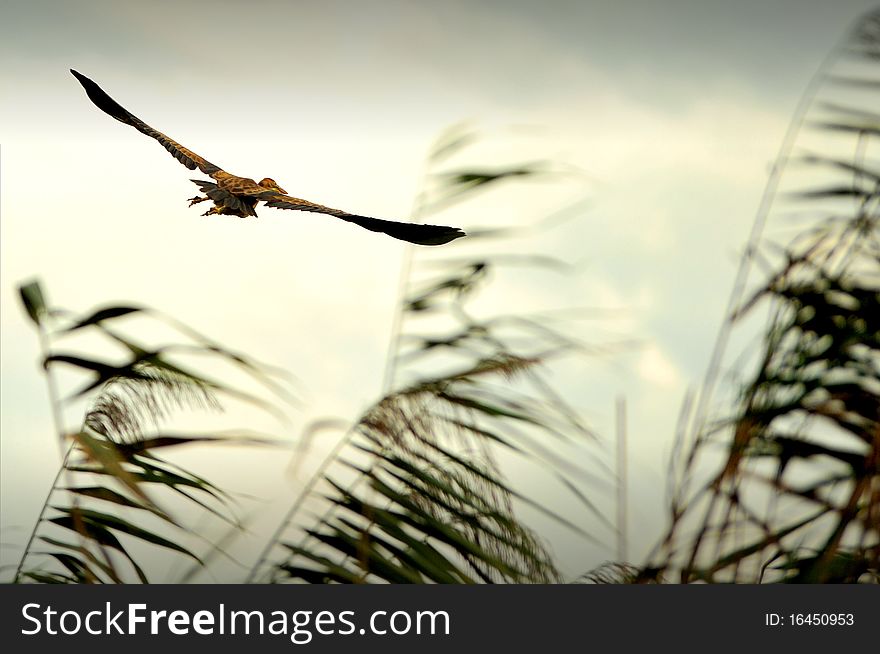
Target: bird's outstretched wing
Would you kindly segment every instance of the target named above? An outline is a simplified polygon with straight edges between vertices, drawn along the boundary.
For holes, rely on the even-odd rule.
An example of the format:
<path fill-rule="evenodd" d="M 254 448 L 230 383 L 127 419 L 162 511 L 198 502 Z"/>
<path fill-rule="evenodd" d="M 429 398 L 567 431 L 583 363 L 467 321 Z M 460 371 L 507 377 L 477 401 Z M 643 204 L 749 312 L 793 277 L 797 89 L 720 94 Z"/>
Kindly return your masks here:
<path fill-rule="evenodd" d="M 462 230 L 452 227 L 436 225 L 409 223 L 385 220 L 357 215 L 324 206 L 304 200 L 262 189 L 261 193 L 257 194 L 258 198 L 266 203 L 268 207 L 312 212 L 330 215 L 355 224 L 370 231 L 384 233 L 394 238 L 416 244 L 425 245 L 441 245 L 467 235 Z"/>
<path fill-rule="evenodd" d="M 155 139 L 182 164 L 191 170 L 198 169 L 210 176 L 222 170 L 220 167 L 206 160 L 162 133 L 154 129 L 129 112 L 114 100 L 93 81 L 71 68 L 70 71 L 82 85 L 91 101 L 100 109 L 112 117 L 119 121 L 132 126 L 141 132 Z"/>
<path fill-rule="evenodd" d="M 392 221 L 374 218 L 353 214 L 267 189 L 248 178 L 239 177 L 222 171 L 215 176 L 219 183 L 219 187 L 239 197 L 250 196 L 266 203 L 267 207 L 318 213 L 330 215 L 355 224 L 370 231 L 384 233 L 397 239 L 420 245 L 441 245 L 467 235 L 464 231 L 453 227 Z"/>

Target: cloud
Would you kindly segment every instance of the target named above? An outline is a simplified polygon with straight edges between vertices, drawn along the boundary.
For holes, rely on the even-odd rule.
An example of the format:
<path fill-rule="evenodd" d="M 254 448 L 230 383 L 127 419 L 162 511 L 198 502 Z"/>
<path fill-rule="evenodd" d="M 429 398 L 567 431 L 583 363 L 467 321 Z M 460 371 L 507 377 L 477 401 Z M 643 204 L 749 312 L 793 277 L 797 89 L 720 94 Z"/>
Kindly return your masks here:
<path fill-rule="evenodd" d="M 658 347 L 654 345 L 643 350 L 637 364 L 637 370 L 642 379 L 664 389 L 679 388 L 682 380 L 680 372 L 666 354 Z"/>

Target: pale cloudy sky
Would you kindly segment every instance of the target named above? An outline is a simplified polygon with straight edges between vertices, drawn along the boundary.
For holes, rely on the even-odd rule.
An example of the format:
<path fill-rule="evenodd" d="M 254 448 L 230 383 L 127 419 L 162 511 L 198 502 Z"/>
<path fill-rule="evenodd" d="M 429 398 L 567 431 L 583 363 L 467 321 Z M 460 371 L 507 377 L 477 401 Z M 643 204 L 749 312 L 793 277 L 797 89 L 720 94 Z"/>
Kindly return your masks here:
<path fill-rule="evenodd" d="M 783 1 L 361 2 L 101 1 L 9 0 L 0 11 L 0 164 L 2 172 L 2 264 L 0 360 L 3 542 L 16 544 L 29 529 L 58 464 L 34 335 L 17 303 L 16 284 L 39 275 L 53 302 L 82 311 L 112 301 L 138 302 L 164 310 L 222 342 L 288 368 L 302 381 L 308 403 L 292 429 L 320 416 L 356 417 L 379 393 L 404 244 L 323 216 L 262 210 L 258 221 L 200 218 L 184 201 L 195 193 L 190 174 L 149 139 L 96 110 L 67 71 L 73 67 L 98 82 L 130 111 L 200 154 L 239 175 L 273 177 L 294 195 L 367 215 L 404 219 L 410 213 L 431 142 L 447 126 L 468 119 L 489 135 L 481 162 L 556 158 L 582 172 L 574 181 L 493 193 L 441 215 L 446 222 L 467 228 L 533 219 L 587 194 L 591 201 L 579 219 L 535 240 L 515 239 L 505 246 L 520 254 L 543 247 L 578 265 L 579 275 L 561 282 L 551 276 L 503 279 L 490 307 L 595 307 L 625 311 L 583 326 L 581 339 L 596 344 L 634 336 L 642 347 L 619 356 L 566 364 L 555 373 L 567 396 L 610 442 L 614 397 L 627 396 L 632 449 L 633 557 L 649 548 L 660 527 L 661 490 L 678 406 L 703 373 L 763 184 L 799 95 L 835 41 L 872 2 Z M 228 478 L 230 483 L 283 506 L 287 485 L 284 456 L 236 453 L 260 473 Z M 614 556 L 613 550 L 591 550 L 547 526 L 554 549 L 572 575 Z M 450 257 L 478 247 L 463 240 L 443 249 Z M 220 459 L 213 475 L 222 486 L 225 461 Z M 17 559 L 14 549 L 3 549 L 3 564 Z"/>

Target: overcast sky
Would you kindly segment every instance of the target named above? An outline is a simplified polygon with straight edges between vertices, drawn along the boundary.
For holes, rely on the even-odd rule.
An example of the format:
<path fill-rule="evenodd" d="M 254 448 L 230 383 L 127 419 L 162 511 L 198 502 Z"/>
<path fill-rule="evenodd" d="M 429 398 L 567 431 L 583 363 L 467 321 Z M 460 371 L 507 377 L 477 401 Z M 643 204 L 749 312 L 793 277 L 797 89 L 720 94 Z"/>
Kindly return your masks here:
<path fill-rule="evenodd" d="M 625 310 L 614 320 L 592 322 L 578 335 L 594 344 L 635 336 L 639 349 L 596 363 L 570 364 L 557 374 L 567 396 L 610 440 L 615 396 L 627 396 L 632 454 L 634 559 L 652 543 L 663 521 L 658 512 L 678 406 L 703 374 L 764 182 L 798 98 L 821 61 L 855 18 L 875 2 L 826 0 L 458 2 L 107 1 L 10 0 L 0 9 L 0 164 L 2 172 L 2 243 L 0 299 L 0 427 L 2 431 L 2 541 L 19 544 L 36 515 L 58 463 L 35 335 L 19 306 L 15 287 L 26 278 L 40 276 L 52 302 L 81 311 L 113 301 L 137 302 L 164 310 L 223 343 L 288 368 L 302 381 L 307 401 L 293 428 L 325 415 L 353 418 L 378 397 L 405 244 L 327 217 L 262 209 L 258 220 L 203 218 L 186 206 L 193 176 L 148 138 L 96 110 L 67 69 L 74 68 L 95 80 L 132 113 L 228 171 L 252 177 L 272 176 L 293 195 L 365 215 L 407 220 L 423 173 L 426 152 L 442 130 L 465 119 L 486 132 L 487 145 L 479 154 L 485 164 L 552 158 L 581 172 L 563 182 L 492 194 L 434 217 L 466 229 L 537 219 L 580 197 L 590 197 L 582 216 L 535 241 L 514 238 L 504 247 L 521 254 L 544 248 L 579 266 L 577 276 L 560 281 L 539 274 L 522 285 L 504 279 L 490 306 L 501 309 L 587 307 Z M 284 457 L 242 454 L 261 472 L 236 484 L 279 505 L 287 484 Z M 576 545 L 550 530 L 567 572 L 586 569 L 614 556 L 613 549 L 580 556 Z M 479 248 L 463 240 L 442 248 L 445 255 L 467 254 Z M 4 548 L 2 563 L 17 560 L 18 551 Z"/>

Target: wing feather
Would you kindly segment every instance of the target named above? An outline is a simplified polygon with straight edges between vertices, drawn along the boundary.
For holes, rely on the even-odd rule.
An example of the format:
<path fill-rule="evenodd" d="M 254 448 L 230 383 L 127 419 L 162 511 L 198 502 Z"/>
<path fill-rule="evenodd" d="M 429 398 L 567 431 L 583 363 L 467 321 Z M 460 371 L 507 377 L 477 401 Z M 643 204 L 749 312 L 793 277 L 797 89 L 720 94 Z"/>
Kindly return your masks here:
<path fill-rule="evenodd" d="M 115 119 L 132 127 L 156 140 L 176 159 L 190 170 L 200 169 L 203 173 L 211 176 L 220 171 L 220 167 L 206 160 L 162 133 L 154 129 L 126 110 L 114 100 L 93 81 L 76 71 L 72 69 L 70 71 L 82 85 L 91 101 L 100 109 Z"/>
<path fill-rule="evenodd" d="M 301 199 L 264 190 L 258 197 L 265 202 L 266 206 L 275 208 L 320 213 L 336 217 L 355 224 L 370 231 L 384 233 L 397 239 L 420 245 L 441 245 L 467 235 L 462 230 L 452 227 L 437 225 L 421 224 L 392 221 L 357 215 L 324 206 Z"/>

